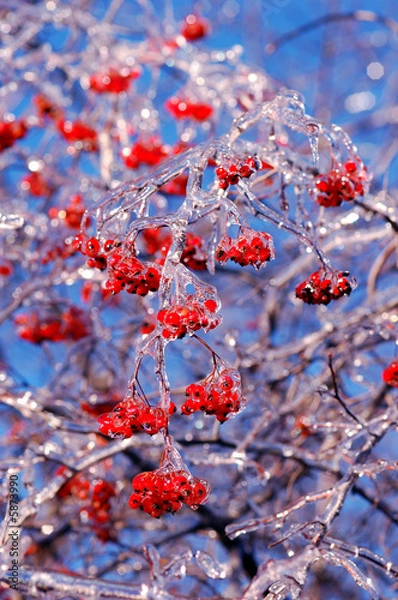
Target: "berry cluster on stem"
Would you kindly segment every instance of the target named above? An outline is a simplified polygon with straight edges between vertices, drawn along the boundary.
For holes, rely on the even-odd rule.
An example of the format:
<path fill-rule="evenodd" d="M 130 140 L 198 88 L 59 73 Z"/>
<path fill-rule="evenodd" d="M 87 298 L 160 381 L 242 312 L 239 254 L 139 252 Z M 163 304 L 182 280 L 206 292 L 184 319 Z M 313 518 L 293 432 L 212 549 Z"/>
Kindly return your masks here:
<path fill-rule="evenodd" d="M 87 151 L 92 152 L 97 151 L 99 147 L 98 142 L 98 134 L 94 129 L 82 121 L 80 120 L 73 121 L 62 118 L 57 121 L 56 126 L 59 132 L 68 143 L 75 144 L 80 144 L 81 148 Z"/>
<path fill-rule="evenodd" d="M 229 260 L 243 266 L 251 265 L 258 269 L 275 258 L 275 251 L 272 238 L 269 234 L 252 230 L 246 227 L 243 227 L 239 236 L 234 240 L 227 235 L 222 238 L 216 250 L 216 260 L 223 265 Z"/>
<path fill-rule="evenodd" d="M 184 304 L 172 304 L 169 308 L 160 310 L 157 315 L 157 319 L 162 327 L 162 337 L 168 340 L 182 339 L 186 334 L 191 335 L 202 328 L 207 332 L 215 328 L 220 322 L 220 317 L 216 314 L 220 306 L 218 298 L 204 298 L 199 295 L 188 295 Z"/>
<path fill-rule="evenodd" d="M 230 368 L 225 368 L 218 373 L 214 370 L 202 383 L 196 384 L 190 384 L 186 389 L 186 393 L 187 399 L 181 407 L 181 412 L 185 415 L 189 415 L 197 411 L 202 411 L 208 415 L 215 415 L 218 421 L 222 423 L 226 421 L 231 415 L 236 414 L 244 407 L 245 401 L 242 396 L 240 376 L 237 370 Z"/>
<path fill-rule="evenodd" d="M 339 164 L 328 173 L 319 175 L 315 180 L 316 200 L 321 206 L 328 207 L 338 207 L 345 201 L 349 202 L 363 196 L 365 190 L 364 186 L 367 182 L 369 177 L 366 169 L 358 158 L 357 160 L 349 160 L 343 164 Z"/>
<path fill-rule="evenodd" d="M 93 73 L 89 79 L 89 89 L 98 94 L 103 94 L 107 93 L 114 94 L 119 94 L 128 90 L 130 86 L 131 81 L 139 77 L 140 73 L 139 69 L 125 69 L 119 70 L 115 68 L 110 68 L 110 69 Z"/>
<path fill-rule="evenodd" d="M 249 178 L 261 168 L 261 161 L 256 157 L 248 157 L 247 159 L 239 164 L 233 164 L 228 167 L 220 166 L 216 169 L 216 174 L 219 180 L 219 188 L 223 190 L 228 189 L 229 185 L 235 185 L 242 179 Z"/>
<path fill-rule="evenodd" d="M 213 107 L 209 104 L 204 102 L 196 101 L 176 96 L 173 96 L 166 101 L 165 106 L 169 113 L 177 120 L 190 119 L 197 122 L 203 122 L 208 120 L 213 114 Z"/>
<path fill-rule="evenodd" d="M 138 474 L 132 481 L 133 492 L 129 500 L 129 506 L 133 509 L 140 509 L 151 516 L 158 518 L 168 512 L 175 513 L 181 509 L 183 504 L 195 510 L 208 499 L 210 488 L 206 481 L 193 476 L 181 459 L 176 449 L 166 446 L 159 469 Z"/>
<path fill-rule="evenodd" d="M 354 278 L 349 276 L 349 272 L 335 272 L 330 270 L 322 269 L 314 273 L 296 287 L 296 297 L 308 304 L 319 305 L 319 304 L 328 305 L 332 300 L 336 300 L 346 295 L 348 297 L 356 286 L 356 282 Z"/>
<path fill-rule="evenodd" d="M 115 497 L 116 493 L 114 484 L 102 479 L 98 479 L 91 481 L 81 474 L 75 475 L 58 490 L 57 495 L 59 498 L 64 499 L 71 496 L 84 503 L 80 509 L 80 513 L 86 513 L 92 524 L 94 532 L 99 539 L 105 542 L 112 537 L 109 530 L 108 525 L 110 519 L 111 507 L 111 498 Z M 56 476 L 63 476 L 67 470 L 63 465 L 58 467 L 55 473 Z"/>
<path fill-rule="evenodd" d="M 135 256 L 133 244 L 121 244 L 110 239 L 104 241 L 102 245 L 98 239 L 94 237 L 86 238 L 81 234 L 74 239 L 74 246 L 83 254 L 89 257 L 87 261 L 87 266 L 104 270 L 108 268 L 108 278 L 105 284 L 105 289 L 113 294 L 117 294 L 124 290 L 128 293 L 142 296 L 146 296 L 149 292 L 156 292 L 159 288 L 161 277 L 160 267 L 153 263 L 143 263 Z"/>
<path fill-rule="evenodd" d="M 47 342 L 77 341 L 91 334 L 91 328 L 87 317 L 81 309 L 72 305 L 71 307 L 64 311 L 58 316 L 54 316 L 50 314 L 40 314 L 36 312 L 21 314 L 15 317 L 15 322 L 17 326 L 17 332 L 21 339 L 36 344 Z"/>
<path fill-rule="evenodd" d="M 100 432 L 110 437 L 129 438 L 135 433 L 143 432 L 150 435 L 154 435 L 167 427 L 168 421 L 168 415 L 162 408 L 150 406 L 147 400 L 137 392 L 134 388 L 121 402 L 119 402 L 111 412 L 101 415 L 98 420 Z M 169 414 L 175 413 L 175 407 L 173 403 L 170 403 Z"/>

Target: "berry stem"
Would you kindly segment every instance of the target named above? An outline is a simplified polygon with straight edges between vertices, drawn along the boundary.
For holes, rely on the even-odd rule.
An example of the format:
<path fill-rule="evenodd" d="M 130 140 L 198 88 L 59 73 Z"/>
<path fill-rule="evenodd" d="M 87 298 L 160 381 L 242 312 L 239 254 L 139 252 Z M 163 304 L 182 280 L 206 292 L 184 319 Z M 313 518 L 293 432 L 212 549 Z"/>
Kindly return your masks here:
<path fill-rule="evenodd" d="M 312 249 L 315 254 L 324 268 L 331 268 L 330 262 L 314 241 L 309 237 L 303 227 L 300 226 L 293 223 L 283 215 L 277 213 L 272 209 L 266 206 L 260 202 L 245 182 L 240 181 L 238 185 L 248 200 L 247 205 L 250 211 L 256 216 L 263 220 L 272 222 L 280 228 L 292 233 L 298 238 L 307 246 Z"/>

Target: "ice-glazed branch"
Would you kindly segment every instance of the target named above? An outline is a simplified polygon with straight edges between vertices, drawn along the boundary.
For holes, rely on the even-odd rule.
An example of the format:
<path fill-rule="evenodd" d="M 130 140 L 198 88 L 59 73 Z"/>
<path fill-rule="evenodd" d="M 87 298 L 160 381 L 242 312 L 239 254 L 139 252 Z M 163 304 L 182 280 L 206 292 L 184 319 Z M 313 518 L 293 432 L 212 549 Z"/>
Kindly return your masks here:
<path fill-rule="evenodd" d="M 45 594 L 54 593 L 61 593 L 64 595 L 74 595 L 78 594 L 82 597 L 118 598 L 128 600 L 150 600 L 151 596 L 151 589 L 145 584 L 139 585 L 125 584 L 114 582 L 95 580 L 77 575 L 67 575 L 55 571 L 34 569 L 35 568 L 21 568 L 19 574 L 19 580 L 20 590 L 32 597 L 41 597 Z M 7 578 L 4 577 L 4 581 L 7 586 Z"/>
<path fill-rule="evenodd" d="M 278 213 L 261 202 L 260 202 L 246 184 L 242 183 L 240 185 L 248 201 L 247 205 L 250 211 L 256 216 L 265 221 L 269 221 L 278 227 L 296 235 L 298 239 L 302 242 L 314 252 L 323 267 L 327 267 L 331 264 L 319 247 L 308 235 L 304 228 L 295 224 L 283 215 Z"/>
<path fill-rule="evenodd" d="M 387 560 L 381 556 L 371 551 L 367 548 L 360 546 L 356 546 L 346 542 L 346 541 L 334 538 L 329 536 L 325 536 L 321 546 L 327 548 L 333 551 L 335 548 L 339 549 L 342 554 L 346 554 L 362 560 L 370 565 L 374 566 L 383 570 L 387 576 L 394 578 L 398 578 L 398 566 Z"/>
<path fill-rule="evenodd" d="M 291 594 L 293 598 L 298 598 L 307 578 L 309 570 L 314 563 L 319 560 L 321 556 L 319 550 L 309 545 L 300 552 L 290 558 L 275 561 L 271 559 L 260 568 L 256 576 L 246 590 L 241 600 L 258 600 L 265 598 L 268 600 L 282 600 Z"/>
<path fill-rule="evenodd" d="M 376 13 L 372 11 L 363 10 L 353 11 L 354 12 L 329 14 L 318 18 L 282 36 L 273 42 L 269 43 L 265 49 L 268 54 L 272 54 L 276 51 L 283 45 L 306 33 L 311 31 L 321 26 L 345 20 L 369 23 L 378 23 L 383 25 L 393 32 L 398 33 L 398 23 L 392 19 Z"/>

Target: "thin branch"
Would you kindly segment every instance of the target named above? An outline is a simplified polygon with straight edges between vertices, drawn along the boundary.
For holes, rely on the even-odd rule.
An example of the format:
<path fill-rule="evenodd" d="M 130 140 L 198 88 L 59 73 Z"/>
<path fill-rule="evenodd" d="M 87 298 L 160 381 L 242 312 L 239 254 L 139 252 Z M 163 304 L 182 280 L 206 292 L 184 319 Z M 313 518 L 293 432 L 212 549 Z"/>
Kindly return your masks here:
<path fill-rule="evenodd" d="M 383 25 L 395 33 L 398 33 L 398 23 L 394 20 L 371 11 L 359 10 L 351 12 L 345 13 L 328 14 L 303 25 L 300 27 L 279 37 L 275 41 L 268 44 L 265 48 L 265 52 L 269 55 L 273 54 L 281 47 L 287 43 L 323 25 L 327 25 L 336 22 L 347 20 L 352 20 L 360 22 L 369 22 L 378 23 Z"/>
<path fill-rule="evenodd" d="M 350 409 L 343 400 L 340 395 L 337 383 L 336 375 L 333 366 L 333 360 L 332 355 L 330 352 L 328 355 L 328 364 L 331 374 L 332 378 L 332 382 L 334 390 L 334 396 L 344 410 L 356 423 L 362 427 L 365 427 L 365 425 Z"/>

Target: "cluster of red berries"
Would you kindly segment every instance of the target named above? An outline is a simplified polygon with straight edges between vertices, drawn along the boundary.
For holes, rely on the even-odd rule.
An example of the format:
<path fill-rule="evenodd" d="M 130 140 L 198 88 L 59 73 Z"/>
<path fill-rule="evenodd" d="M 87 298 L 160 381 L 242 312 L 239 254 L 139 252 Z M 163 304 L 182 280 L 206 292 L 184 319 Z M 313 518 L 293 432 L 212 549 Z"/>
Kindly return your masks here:
<path fill-rule="evenodd" d="M 123 247 L 119 245 L 113 240 L 106 240 L 101 249 L 101 244 L 97 238 L 93 237 L 86 239 L 81 235 L 77 235 L 74 241 L 75 248 L 88 257 L 87 265 L 92 268 L 97 268 L 104 270 L 109 266 L 108 279 L 105 283 L 105 289 L 109 291 L 113 294 L 117 294 L 123 290 L 131 294 L 136 294 L 141 296 L 145 296 L 150 292 L 154 292 L 159 289 L 161 274 L 160 268 L 156 265 L 151 263 L 143 263 L 137 258 L 134 255 L 131 248 Z"/>
<path fill-rule="evenodd" d="M 181 410 L 184 415 L 189 415 L 198 411 L 202 411 L 208 415 L 215 415 L 218 421 L 222 423 L 226 421 L 231 414 L 235 414 L 239 412 L 243 406 L 244 402 L 241 391 L 241 385 L 239 373 L 235 370 L 229 368 L 222 370 L 215 378 L 214 373 L 206 379 L 203 384 L 190 384 L 186 389 L 186 393 L 187 399 L 182 406 Z"/>
<path fill-rule="evenodd" d="M 153 138 L 146 141 L 142 140 L 137 141 L 134 145 L 129 148 L 123 148 L 121 155 L 124 162 L 127 167 L 132 169 L 136 169 L 143 165 L 152 166 L 157 165 L 167 158 L 168 158 L 169 154 L 167 146 L 161 142 L 157 138 Z"/>
<path fill-rule="evenodd" d="M 343 201 L 351 201 L 364 194 L 364 183 L 367 178 L 367 172 L 365 167 L 358 163 L 350 160 L 329 172 L 330 173 L 318 176 L 315 182 L 316 192 L 316 200 L 321 206 L 330 207 L 337 207 L 341 205 Z"/>
<path fill-rule="evenodd" d="M 141 262 L 134 256 L 119 252 L 114 252 L 108 257 L 109 272 L 108 279 L 105 284 L 105 288 L 115 294 L 119 293 L 122 289 L 131 294 L 136 294 L 140 296 L 145 296 L 150 292 L 155 292 L 159 289 L 161 277 L 161 271 L 157 265 L 150 263 L 145 264 Z"/>
<path fill-rule="evenodd" d="M 81 309 L 73 306 L 64 311 L 59 317 L 54 317 L 48 316 L 40 317 L 37 313 L 23 314 L 16 316 L 15 321 L 18 327 L 17 332 L 21 339 L 37 344 L 47 341 L 58 342 L 70 340 L 76 341 L 81 339 L 90 335 L 90 328 L 88 320 L 86 316 Z"/>
<path fill-rule="evenodd" d="M 209 104 L 202 102 L 195 102 L 185 98 L 181 98 L 174 96 L 167 100 L 165 104 L 166 108 L 173 117 L 178 120 L 185 119 L 191 119 L 198 122 L 203 122 L 208 120 L 213 115 L 213 107 Z"/>
<path fill-rule="evenodd" d="M 265 263 L 275 258 L 275 251 L 272 238 L 268 233 L 252 230 L 248 228 L 244 228 L 239 236 L 234 240 L 226 235 L 221 240 L 216 250 L 216 260 L 224 265 L 229 260 L 243 266 L 251 265 L 258 269 L 266 264 Z"/>
<path fill-rule="evenodd" d="M 67 142 L 81 146 L 85 151 L 98 151 L 98 136 L 96 131 L 85 123 L 79 120 L 74 121 L 62 119 L 58 120 L 56 125 L 58 130 Z"/>
<path fill-rule="evenodd" d="M 51 195 L 54 190 L 53 188 L 43 176 L 40 171 L 36 171 L 28 174 L 23 177 L 21 181 L 21 188 L 25 191 L 29 192 L 32 196 L 37 197 L 47 197 Z"/>
<path fill-rule="evenodd" d="M 202 328 L 207 332 L 215 328 L 220 322 L 220 318 L 214 314 L 219 310 L 220 302 L 214 298 L 203 299 L 200 295 L 189 295 L 186 300 L 186 304 L 173 304 L 167 309 L 160 310 L 157 315 L 157 320 L 162 324 L 162 336 L 166 339 L 173 340 L 182 338 L 187 334 L 192 334 Z"/>
<path fill-rule="evenodd" d="M 91 502 L 87 509 L 88 515 L 95 523 L 100 524 L 107 523 L 109 519 L 109 515 L 111 508 L 110 499 L 115 496 L 115 492 L 114 485 L 104 480 L 100 479 L 100 480 L 95 481 L 91 493 Z"/>
<path fill-rule="evenodd" d="M 97 72 L 90 76 L 89 81 L 89 86 L 91 90 L 99 94 L 108 93 L 119 94 L 128 90 L 129 89 L 131 80 L 136 79 L 140 74 L 140 70 L 123 69 L 119 72 L 116 68 L 112 68 L 104 72 Z"/>
<path fill-rule="evenodd" d="M 261 166 L 261 161 L 255 157 L 250 157 L 239 165 L 231 165 L 228 169 L 220 165 L 216 170 L 216 174 L 219 180 L 219 188 L 224 190 L 228 189 L 229 185 L 236 185 L 241 179 L 248 178 L 259 170 Z"/>
<path fill-rule="evenodd" d="M 180 142 L 172 146 L 170 146 L 163 142 L 156 135 L 149 138 L 143 138 L 136 141 L 131 147 L 127 147 L 122 150 L 121 156 L 126 166 L 132 169 L 136 169 L 143 165 L 150 166 L 156 166 L 166 159 L 179 154 L 187 150 L 188 146 L 184 143 Z M 179 175 L 173 181 L 181 182 L 186 176 Z M 167 191 L 167 187 L 171 182 L 162 187 L 162 191 Z"/>
<path fill-rule="evenodd" d="M 185 17 L 183 25 L 181 29 L 181 35 L 189 42 L 193 42 L 204 37 L 208 33 L 209 27 L 208 22 L 202 18 L 194 14 L 190 14 Z"/>
<path fill-rule="evenodd" d="M 64 221 L 65 225 L 73 229 L 79 229 L 82 218 L 86 209 L 83 203 L 81 194 L 76 194 L 71 197 L 68 204 L 65 208 L 61 208 L 55 207 L 50 208 L 49 213 L 50 218 L 55 219 L 59 219 Z"/>
<path fill-rule="evenodd" d="M 81 508 L 81 512 L 86 512 L 93 524 L 96 535 L 104 541 L 109 540 L 111 536 L 107 527 L 105 527 L 109 521 L 111 508 L 110 499 L 116 495 L 114 485 L 104 480 L 100 479 L 93 482 L 93 486 L 83 475 L 75 475 L 61 487 L 57 494 L 58 498 L 64 498 L 72 496 L 81 501 L 88 501 L 86 505 Z M 66 470 L 66 466 L 60 466 L 56 471 L 55 475 L 63 475 Z"/>
<path fill-rule="evenodd" d="M 25 136 L 28 130 L 25 121 L 21 120 L 15 120 L 11 121 L 0 121 L 0 153 L 7 149 L 13 146 L 17 141 Z"/>
<path fill-rule="evenodd" d="M 327 272 L 323 269 L 315 272 L 307 279 L 296 287 L 296 297 L 308 304 L 321 304 L 328 305 L 333 300 L 338 299 L 345 295 L 349 296 L 351 292 L 356 286 L 354 278 L 350 277 L 348 272 L 343 273 Z"/>
<path fill-rule="evenodd" d="M 130 497 L 129 502 L 129 506 L 133 509 L 140 509 L 149 515 L 153 517 L 159 518 L 167 512 L 172 513 L 176 513 L 184 504 L 193 509 L 197 509 L 201 505 L 205 503 L 208 498 L 210 490 L 209 484 L 204 480 L 199 479 L 193 476 L 186 470 L 161 467 L 159 470 L 140 473 L 132 481 L 133 492 Z"/>
<path fill-rule="evenodd" d="M 394 360 L 386 369 L 385 368 L 382 375 L 384 382 L 393 387 L 394 387 L 398 388 L 398 361 Z"/>
<path fill-rule="evenodd" d="M 142 398 L 135 390 L 123 400 L 117 404 L 115 408 L 110 412 L 102 415 L 98 418 L 100 432 L 110 437 L 129 438 L 135 433 L 144 432 L 150 435 L 154 435 L 166 427 L 168 420 L 168 416 L 162 408 L 150 406 L 144 398 Z M 172 402 L 170 405 L 169 414 L 173 414 L 177 408 Z"/>

